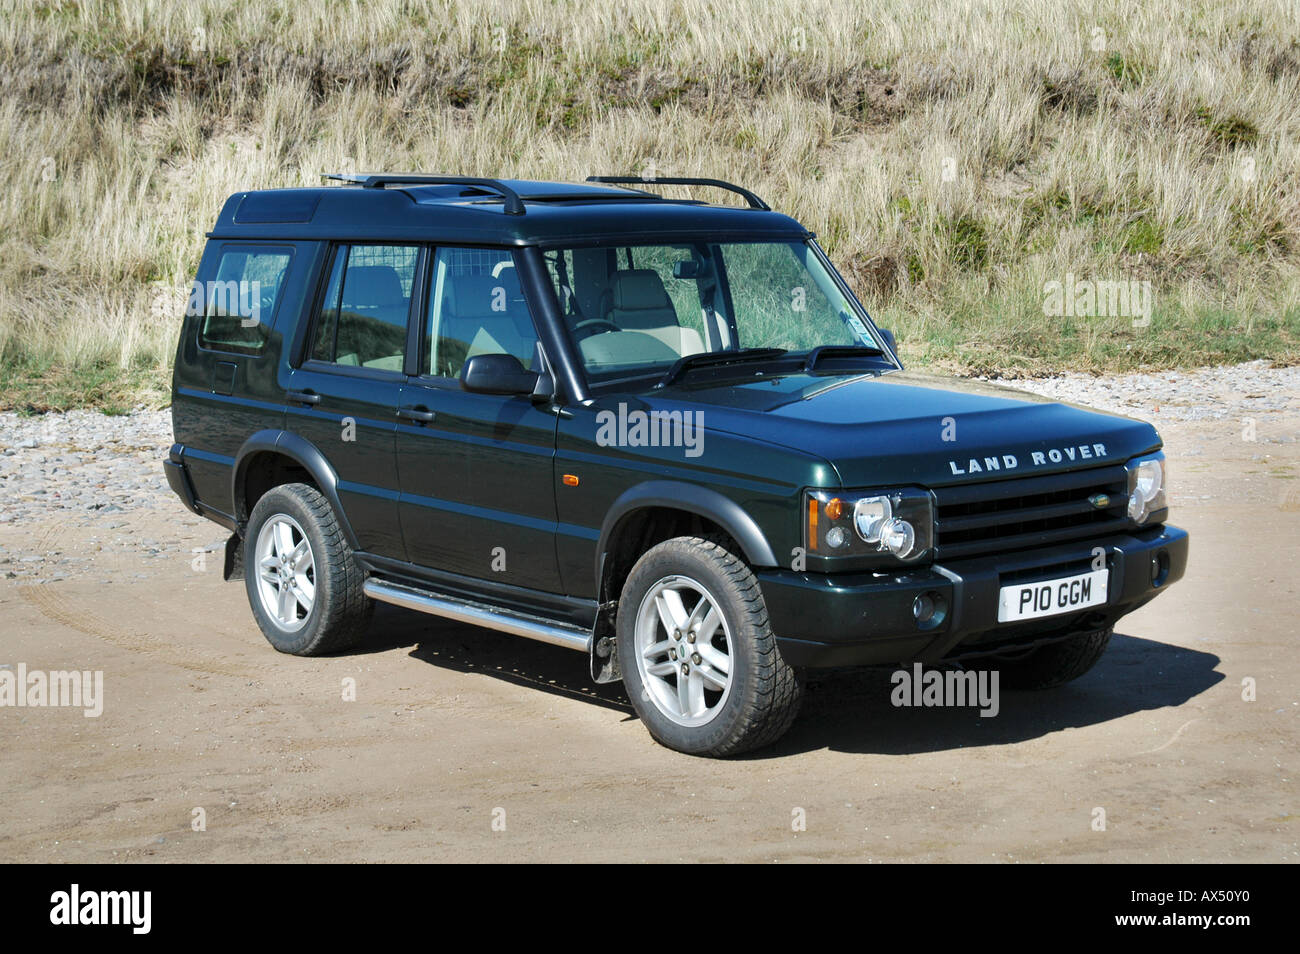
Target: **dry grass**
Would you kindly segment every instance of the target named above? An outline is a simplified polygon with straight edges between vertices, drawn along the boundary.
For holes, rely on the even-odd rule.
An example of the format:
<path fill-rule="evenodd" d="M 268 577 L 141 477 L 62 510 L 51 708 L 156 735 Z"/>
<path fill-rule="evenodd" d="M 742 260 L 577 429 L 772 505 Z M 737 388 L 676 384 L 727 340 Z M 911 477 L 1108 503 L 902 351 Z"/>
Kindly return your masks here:
<path fill-rule="evenodd" d="M 51 381 L 99 381 L 86 400 L 122 402 L 165 384 L 177 324 L 173 307 L 152 308 L 161 288 L 187 283 L 221 200 L 236 189 L 314 183 L 318 172 L 351 166 L 575 179 L 597 171 L 733 177 L 814 228 L 872 311 L 897 331 L 906 357 L 960 369 L 1024 374 L 1065 366 L 1093 369 L 1192 365 L 1257 357 L 1294 362 L 1300 350 L 1300 5 L 1291 2 L 900 3 L 884 0 L 834 4 L 805 0 L 641 0 L 616 11 L 568 1 L 452 5 L 406 0 L 316 2 L 2 2 L 0 6 L 0 152 L 8 188 L 0 193 L 0 403 L 77 402 L 75 385 L 51 391 Z M 1135 328 L 1127 317 L 1055 318 L 1043 315 L 1044 282 L 1080 278 L 1151 281 L 1157 306 L 1150 328 Z"/>

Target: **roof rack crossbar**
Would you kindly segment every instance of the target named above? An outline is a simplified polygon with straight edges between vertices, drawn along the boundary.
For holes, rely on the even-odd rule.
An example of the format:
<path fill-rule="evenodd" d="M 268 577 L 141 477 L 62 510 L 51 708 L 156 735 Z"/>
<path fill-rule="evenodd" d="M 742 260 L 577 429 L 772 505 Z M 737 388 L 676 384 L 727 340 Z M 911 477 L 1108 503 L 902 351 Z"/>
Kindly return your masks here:
<path fill-rule="evenodd" d="M 767 211 L 771 210 L 770 206 L 752 191 L 722 180 L 709 178 L 663 177 L 623 176 L 589 176 L 585 181 L 611 184 L 684 185 L 710 186 L 730 191 L 743 197 L 751 208 Z"/>
<path fill-rule="evenodd" d="M 335 173 L 322 174 L 322 178 L 368 188 L 383 188 L 388 185 L 468 185 L 479 186 L 496 191 L 502 196 L 504 203 L 504 213 L 512 215 L 524 215 L 526 210 L 523 201 L 517 192 L 497 179 L 472 177 L 419 174 L 360 174 Z"/>

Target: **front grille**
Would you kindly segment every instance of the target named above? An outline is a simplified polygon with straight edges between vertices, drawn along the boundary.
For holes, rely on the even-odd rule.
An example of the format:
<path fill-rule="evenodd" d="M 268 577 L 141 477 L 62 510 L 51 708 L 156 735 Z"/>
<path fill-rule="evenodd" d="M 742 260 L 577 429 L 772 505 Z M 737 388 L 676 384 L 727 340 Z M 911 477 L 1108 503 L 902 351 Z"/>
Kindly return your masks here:
<path fill-rule="evenodd" d="M 994 553 L 1007 553 L 1102 536 L 1131 528 L 1126 516 L 1128 471 L 1121 465 L 1066 473 L 934 489 L 936 508 L 935 537 L 936 559 L 949 560 Z M 1102 493 L 1110 497 L 1110 505 L 1099 509 L 1090 498 Z"/>

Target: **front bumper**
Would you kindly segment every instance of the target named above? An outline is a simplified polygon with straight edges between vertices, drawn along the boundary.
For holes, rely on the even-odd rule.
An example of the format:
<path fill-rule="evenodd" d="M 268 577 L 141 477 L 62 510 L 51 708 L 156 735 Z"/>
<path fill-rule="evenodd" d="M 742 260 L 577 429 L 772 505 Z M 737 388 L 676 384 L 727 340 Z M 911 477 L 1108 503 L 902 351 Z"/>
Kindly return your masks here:
<path fill-rule="evenodd" d="M 892 573 L 815 574 L 773 569 L 760 570 L 758 577 L 782 655 L 792 665 L 814 667 L 924 663 L 1011 650 L 1113 625 L 1118 619 L 1152 599 L 1184 574 L 1188 550 L 1188 533 L 1169 525 L 1132 533 L 1019 553 L 984 557 Z M 1089 570 L 1100 547 L 1109 573 L 1107 603 L 1080 611 L 1018 623 L 998 623 L 999 589 L 1007 583 L 1051 579 Z M 919 597 L 927 597 L 942 610 L 924 622 L 918 621 L 912 608 Z"/>

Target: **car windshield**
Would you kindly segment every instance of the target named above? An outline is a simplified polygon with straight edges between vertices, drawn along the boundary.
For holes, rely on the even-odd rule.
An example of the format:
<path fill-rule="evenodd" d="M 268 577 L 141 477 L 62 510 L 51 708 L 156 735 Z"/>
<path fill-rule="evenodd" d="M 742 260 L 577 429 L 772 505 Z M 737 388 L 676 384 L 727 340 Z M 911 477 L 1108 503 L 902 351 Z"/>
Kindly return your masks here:
<path fill-rule="evenodd" d="M 860 307 L 845 294 L 810 242 L 795 241 L 582 247 L 549 250 L 545 256 L 567 327 L 576 342 L 590 382 L 596 385 L 660 374 L 691 355 L 771 348 L 798 355 L 825 346 L 883 349 Z M 754 363 L 728 365 L 753 370 Z"/>

